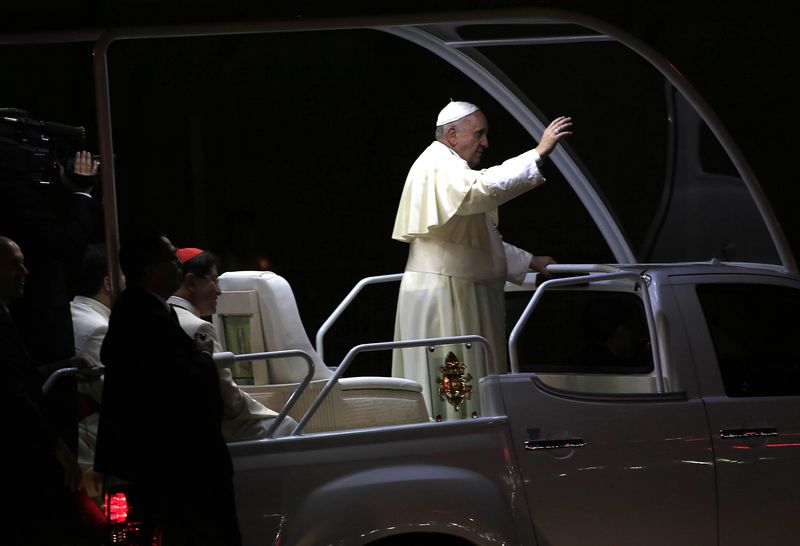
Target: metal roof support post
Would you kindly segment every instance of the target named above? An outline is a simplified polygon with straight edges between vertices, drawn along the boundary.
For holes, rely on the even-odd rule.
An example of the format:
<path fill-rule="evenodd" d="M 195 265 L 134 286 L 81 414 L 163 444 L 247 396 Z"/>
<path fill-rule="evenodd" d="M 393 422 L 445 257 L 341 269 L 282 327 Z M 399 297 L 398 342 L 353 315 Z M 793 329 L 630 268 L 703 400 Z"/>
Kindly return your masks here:
<path fill-rule="evenodd" d="M 119 244 L 119 232 L 115 180 L 115 171 L 112 136 L 110 101 L 107 54 L 108 47 L 113 39 L 104 33 L 95 43 L 93 54 L 93 63 L 95 79 L 96 107 L 101 164 L 101 181 L 103 193 L 104 225 L 106 242 L 108 271 L 112 282 L 112 301 L 116 299 L 122 289 L 122 276 L 118 258 Z"/>

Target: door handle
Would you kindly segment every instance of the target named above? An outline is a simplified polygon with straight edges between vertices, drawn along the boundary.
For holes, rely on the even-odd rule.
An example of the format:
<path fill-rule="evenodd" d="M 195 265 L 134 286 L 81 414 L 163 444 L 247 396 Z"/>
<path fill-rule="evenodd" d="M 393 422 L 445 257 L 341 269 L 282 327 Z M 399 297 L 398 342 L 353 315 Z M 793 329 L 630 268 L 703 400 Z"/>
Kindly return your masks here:
<path fill-rule="evenodd" d="M 538 440 L 526 441 L 523 447 L 527 450 L 539 450 L 566 449 L 583 447 L 587 444 L 583 439 L 577 438 L 570 439 L 548 440 Z"/>
<path fill-rule="evenodd" d="M 776 428 L 757 428 L 755 429 L 722 429 L 720 432 L 720 437 L 724 439 L 735 438 L 755 438 L 773 436 L 777 436 L 778 432 Z"/>

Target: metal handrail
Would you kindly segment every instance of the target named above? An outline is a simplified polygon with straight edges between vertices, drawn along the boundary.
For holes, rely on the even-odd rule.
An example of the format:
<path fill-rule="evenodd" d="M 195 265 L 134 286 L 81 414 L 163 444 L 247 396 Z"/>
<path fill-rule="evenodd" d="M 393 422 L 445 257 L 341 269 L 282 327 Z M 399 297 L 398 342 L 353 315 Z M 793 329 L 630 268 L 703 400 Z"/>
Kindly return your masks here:
<path fill-rule="evenodd" d="M 291 395 L 282 409 L 278 414 L 272 424 L 267 430 L 266 437 L 271 438 L 273 433 L 284 420 L 303 392 L 310 383 L 315 372 L 314 360 L 308 352 L 298 349 L 234 355 L 232 352 L 215 352 L 212 357 L 216 365 L 229 368 L 235 361 L 266 360 L 298 356 L 306 360 L 308 371 L 296 390 Z M 106 368 L 100 366 L 88 370 L 76 367 L 61 368 L 52 373 L 43 384 L 42 389 L 43 393 L 47 394 L 55 383 L 61 378 L 80 374 L 101 376 Z"/>
<path fill-rule="evenodd" d="M 214 362 L 219 366 L 230 367 L 233 362 L 256 360 L 268 360 L 287 357 L 298 356 L 306 360 L 308 367 L 307 374 L 289 398 L 267 431 L 266 437 L 271 438 L 273 433 L 284 420 L 303 392 L 310 383 L 315 372 L 315 368 L 313 358 L 308 352 L 298 349 L 242 354 L 236 355 L 231 352 L 220 352 L 213 355 Z M 296 426 L 292 433 L 293 434 L 299 429 Z"/>
<path fill-rule="evenodd" d="M 603 273 L 590 276 L 583 275 L 576 277 L 547 280 L 539 286 L 523 311 L 509 336 L 508 344 L 511 373 L 519 373 L 519 364 L 517 350 L 518 338 L 534 309 L 542 298 L 545 291 L 550 288 L 595 282 L 623 279 L 630 279 L 642 287 L 642 298 L 644 303 L 649 333 L 653 342 L 651 348 L 656 376 L 656 388 L 659 393 L 664 392 L 662 366 L 660 356 L 658 338 L 652 312 L 652 305 L 646 284 L 646 280 L 640 273 L 619 271 L 614 273 Z"/>
<path fill-rule="evenodd" d="M 319 329 L 316 335 L 316 350 L 319 356 L 324 362 L 323 343 L 323 338 L 335 321 L 339 319 L 345 310 L 366 285 L 384 283 L 398 281 L 402 279 L 403 273 L 392 274 L 377 276 L 367 277 L 359 281 L 325 321 Z"/>
<path fill-rule="evenodd" d="M 42 392 L 46 395 L 58 379 L 65 377 L 81 375 L 86 376 L 93 376 L 100 377 L 104 372 L 104 367 L 98 366 L 89 369 L 73 367 L 60 368 L 53 372 L 46 380 L 42 386 Z"/>
<path fill-rule="evenodd" d="M 618 266 L 607 264 L 595 264 L 591 263 L 583 264 L 570 264 L 551 264 L 547 265 L 547 272 L 553 274 L 575 274 L 598 273 L 614 273 L 621 270 Z"/>
<path fill-rule="evenodd" d="M 316 398 L 291 434 L 297 437 L 313 416 L 325 398 L 333 388 L 358 353 L 368 351 L 372 351 L 401 348 L 420 347 L 430 347 L 460 343 L 470 344 L 476 341 L 483 347 L 487 363 L 487 371 L 494 372 L 494 363 L 489 343 L 484 337 L 475 335 L 457 336 L 386 342 L 368 343 L 354 346 L 347 354 Z"/>

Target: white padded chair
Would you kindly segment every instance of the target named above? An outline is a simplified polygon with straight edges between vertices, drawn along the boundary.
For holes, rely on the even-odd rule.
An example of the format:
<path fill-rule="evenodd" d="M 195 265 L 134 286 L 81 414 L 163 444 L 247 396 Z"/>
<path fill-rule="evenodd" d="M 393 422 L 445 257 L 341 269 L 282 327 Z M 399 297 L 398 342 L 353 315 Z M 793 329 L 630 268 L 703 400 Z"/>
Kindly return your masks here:
<path fill-rule="evenodd" d="M 284 278 L 271 272 L 259 271 L 239 271 L 222 273 L 218 282 L 222 291 L 214 318 L 224 349 L 237 354 L 296 349 L 305 351 L 313 357 L 315 371 L 312 381 L 289 413 L 296 421 L 300 420 L 333 373 L 324 363 L 311 345 L 302 323 L 291 287 Z M 401 378 L 383 377 L 353 377 L 340 379 L 302 432 L 316 432 L 422 422 L 429 420 L 419 383 Z M 306 361 L 299 357 L 251 362 L 253 385 L 239 384 L 245 391 L 266 406 L 279 411 L 309 371 Z"/>

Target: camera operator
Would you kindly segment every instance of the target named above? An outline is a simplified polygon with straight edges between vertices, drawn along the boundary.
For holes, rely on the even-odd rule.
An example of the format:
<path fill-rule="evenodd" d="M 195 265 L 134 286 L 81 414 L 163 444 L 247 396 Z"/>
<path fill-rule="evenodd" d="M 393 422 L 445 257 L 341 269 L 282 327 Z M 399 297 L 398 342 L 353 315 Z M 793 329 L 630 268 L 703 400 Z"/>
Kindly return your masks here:
<path fill-rule="evenodd" d="M 16 142 L 17 136 L 42 126 L 62 127 L 54 124 L 5 117 L 1 119 L 0 148 L 0 234 L 15 240 L 25 251 L 28 274 L 24 295 L 9 306 L 42 383 L 55 369 L 82 364 L 74 359 L 74 344 L 69 303 L 79 266 L 88 245 L 102 241 L 102 211 L 99 201 L 91 196 L 99 166 L 88 151 L 81 150 L 59 157 L 49 151 L 67 140 L 42 133 L 39 139 L 25 135 Z M 46 401 L 47 416 L 73 451 L 77 448 L 77 393 L 74 379 L 62 379 L 56 382 Z M 39 168 L 44 162 L 53 167 L 46 170 Z"/>

